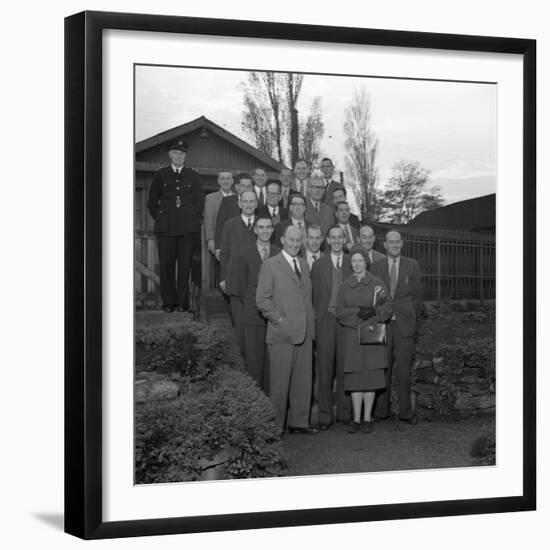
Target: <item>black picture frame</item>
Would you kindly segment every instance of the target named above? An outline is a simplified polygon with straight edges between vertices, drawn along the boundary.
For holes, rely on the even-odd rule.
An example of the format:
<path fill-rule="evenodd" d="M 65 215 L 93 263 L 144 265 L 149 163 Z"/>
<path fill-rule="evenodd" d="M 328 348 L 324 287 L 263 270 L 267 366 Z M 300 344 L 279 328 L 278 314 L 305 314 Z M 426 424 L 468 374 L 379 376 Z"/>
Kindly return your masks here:
<path fill-rule="evenodd" d="M 536 170 L 536 40 L 456 35 L 200 18 L 100 12 L 81 12 L 65 19 L 65 367 L 65 531 L 78 537 L 89 539 L 338 523 L 535 510 L 536 506 L 536 253 L 535 184 Z M 102 32 L 106 29 L 291 40 L 517 54 L 523 55 L 523 179 L 524 239 L 523 290 L 524 307 L 523 391 L 523 495 L 509 497 L 331 508 L 104 522 L 102 516 L 102 191 L 101 185 L 102 165 Z"/>

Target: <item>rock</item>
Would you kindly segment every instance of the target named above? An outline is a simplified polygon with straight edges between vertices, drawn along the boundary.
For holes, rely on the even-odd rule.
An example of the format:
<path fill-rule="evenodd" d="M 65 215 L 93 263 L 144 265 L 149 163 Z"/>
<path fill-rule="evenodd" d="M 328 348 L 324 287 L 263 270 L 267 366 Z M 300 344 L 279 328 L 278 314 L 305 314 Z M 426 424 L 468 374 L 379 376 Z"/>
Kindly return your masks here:
<path fill-rule="evenodd" d="M 434 357 L 432 361 L 432 365 L 434 369 L 438 374 L 442 374 L 447 371 L 445 364 L 444 366 L 444 361 L 442 357 Z"/>
<path fill-rule="evenodd" d="M 430 395 L 434 394 L 437 390 L 437 387 L 431 384 L 426 384 L 416 383 L 418 384 L 414 384 L 412 389 L 414 393 L 425 395 L 427 394 Z"/>
<path fill-rule="evenodd" d="M 144 383 L 146 381 L 142 380 L 143 383 L 139 384 L 140 383 L 136 382 L 135 391 L 135 403 L 139 403 L 147 401 L 149 394 L 150 387 Z"/>
<path fill-rule="evenodd" d="M 466 362 L 466 366 L 469 367 L 479 367 L 484 368 L 487 364 L 487 360 L 481 356 L 479 355 L 471 355 L 467 358 Z"/>
<path fill-rule="evenodd" d="M 175 382 L 167 380 L 160 380 L 153 383 L 150 389 L 149 394 L 149 399 L 154 400 L 169 400 L 174 399 L 178 396 L 179 392 L 179 386 Z"/>
<path fill-rule="evenodd" d="M 433 407 L 433 399 L 431 395 L 427 394 L 417 394 L 416 398 L 416 402 L 417 406 L 428 409 L 432 409 Z"/>
<path fill-rule="evenodd" d="M 438 384 L 439 377 L 435 371 L 431 368 L 423 368 L 416 371 L 416 380 L 420 382 L 424 382 L 430 384 Z"/>
<path fill-rule="evenodd" d="M 478 395 L 486 393 L 489 389 L 490 385 L 491 384 L 487 381 L 479 383 L 469 384 L 468 385 L 468 389 L 466 390 L 474 395 Z"/>
<path fill-rule="evenodd" d="M 479 397 L 479 405 L 477 406 L 481 409 L 489 409 L 487 408 L 495 407 L 496 403 L 495 394 L 486 394 Z"/>
<path fill-rule="evenodd" d="M 459 410 L 473 410 L 479 407 L 479 399 L 469 393 L 464 392 L 460 392 L 457 396 L 454 405 L 454 409 Z"/>

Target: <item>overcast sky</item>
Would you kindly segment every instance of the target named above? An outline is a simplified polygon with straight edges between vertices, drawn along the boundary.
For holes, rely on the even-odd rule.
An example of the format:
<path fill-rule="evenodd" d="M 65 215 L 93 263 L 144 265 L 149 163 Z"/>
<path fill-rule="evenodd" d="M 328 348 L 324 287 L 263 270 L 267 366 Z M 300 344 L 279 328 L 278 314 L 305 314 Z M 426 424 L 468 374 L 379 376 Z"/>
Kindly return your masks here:
<path fill-rule="evenodd" d="M 378 166 L 381 186 L 385 184 L 396 161 L 403 159 L 418 161 L 431 172 L 429 185 L 439 185 L 447 203 L 496 192 L 496 128 L 497 90 L 496 85 L 315 75 L 305 75 L 298 110 L 305 118 L 315 96 L 321 96 L 325 133 L 321 145 L 323 154 L 333 159 L 337 170 L 344 170 L 344 110 L 362 84 L 370 92 L 373 128 L 379 140 Z M 203 115 L 246 141 L 252 141 L 242 130 L 243 93 L 241 84 L 246 81 L 247 72 L 207 69 L 137 66 L 136 71 L 136 137 L 139 141 Z"/>

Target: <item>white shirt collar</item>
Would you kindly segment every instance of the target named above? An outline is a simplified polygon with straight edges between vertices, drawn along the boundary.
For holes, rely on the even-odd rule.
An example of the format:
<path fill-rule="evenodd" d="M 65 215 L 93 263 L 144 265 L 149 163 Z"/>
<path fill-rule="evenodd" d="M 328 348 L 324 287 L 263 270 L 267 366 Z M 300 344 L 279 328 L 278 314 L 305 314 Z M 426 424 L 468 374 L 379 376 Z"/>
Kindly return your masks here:
<path fill-rule="evenodd" d="M 222 195 L 222 197 L 225 197 L 233 195 L 233 192 L 231 190 L 228 192 L 224 192 L 221 188 L 220 191 Z"/>
<path fill-rule="evenodd" d="M 245 224 L 246 225 L 248 226 L 248 221 L 250 220 L 253 225 L 255 216 L 253 214 L 250 218 L 246 216 L 243 214 L 241 214 L 241 218 Z"/>
<path fill-rule="evenodd" d="M 171 165 L 172 171 L 177 172 L 175 171 L 180 172 L 183 168 L 183 166 L 177 167 L 172 164 Z"/>
<path fill-rule="evenodd" d="M 301 223 L 303 227 L 304 225 L 305 227 L 305 221 L 304 219 L 300 220 L 297 220 L 291 217 L 292 224 L 296 226 L 298 226 L 298 223 Z"/>
<path fill-rule="evenodd" d="M 287 253 L 286 253 L 283 248 L 282 253 L 283 257 L 284 257 L 294 271 L 294 260 L 296 260 L 299 269 L 301 269 L 300 262 L 298 257 L 294 258 Z"/>

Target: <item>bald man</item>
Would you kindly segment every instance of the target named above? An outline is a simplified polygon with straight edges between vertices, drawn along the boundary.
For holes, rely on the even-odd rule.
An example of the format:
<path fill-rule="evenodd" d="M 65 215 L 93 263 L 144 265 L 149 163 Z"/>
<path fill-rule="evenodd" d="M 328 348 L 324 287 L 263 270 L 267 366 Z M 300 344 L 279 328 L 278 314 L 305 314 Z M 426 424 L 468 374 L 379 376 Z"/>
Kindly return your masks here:
<path fill-rule="evenodd" d="M 270 394 L 281 435 L 288 424 L 289 433 L 316 434 L 317 430 L 309 426 L 309 421 L 312 386 L 312 344 L 315 333 L 315 324 L 312 303 L 312 292 L 309 269 L 306 261 L 298 255 L 302 247 L 302 231 L 294 225 L 288 225 L 281 238 L 283 250 L 275 256 L 267 259 L 261 264 L 256 295 L 256 305 L 267 321 L 267 332 L 266 337 L 270 366 Z"/>

